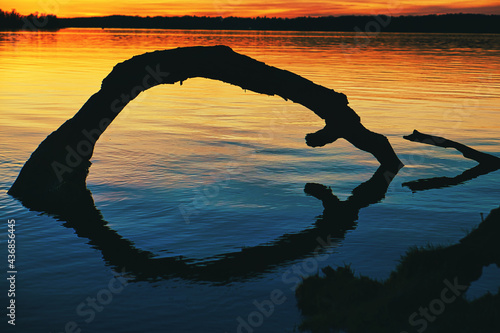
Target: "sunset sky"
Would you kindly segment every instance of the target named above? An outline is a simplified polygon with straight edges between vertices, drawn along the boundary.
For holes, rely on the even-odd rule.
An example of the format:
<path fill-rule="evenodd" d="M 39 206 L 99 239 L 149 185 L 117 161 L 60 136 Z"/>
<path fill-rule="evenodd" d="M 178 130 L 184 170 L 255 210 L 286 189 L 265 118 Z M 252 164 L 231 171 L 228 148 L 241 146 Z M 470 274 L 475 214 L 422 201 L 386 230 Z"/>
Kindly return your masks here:
<path fill-rule="evenodd" d="M 377 0 L 345 1 L 319 0 L 303 1 L 287 0 L 147 0 L 143 2 L 126 0 L 0 0 L 0 9 L 7 10 L 15 9 L 22 14 L 27 14 L 35 12 L 54 14 L 60 17 L 100 16 L 119 14 L 125 15 L 156 16 L 194 15 L 221 16 L 233 16 L 252 17 L 256 16 L 281 17 L 344 15 L 371 15 L 376 14 L 409 15 L 455 13 L 473 13 L 500 14 L 500 4 L 497 0 L 455 1 L 433 0 L 401 0 Z"/>

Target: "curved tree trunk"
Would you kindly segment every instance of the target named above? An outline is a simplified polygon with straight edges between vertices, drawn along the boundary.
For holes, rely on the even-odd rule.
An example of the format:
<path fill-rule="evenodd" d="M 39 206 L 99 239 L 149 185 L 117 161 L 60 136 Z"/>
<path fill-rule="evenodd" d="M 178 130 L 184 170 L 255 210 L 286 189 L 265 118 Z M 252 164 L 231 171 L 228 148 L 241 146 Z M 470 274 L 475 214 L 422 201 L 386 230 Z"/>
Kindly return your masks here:
<path fill-rule="evenodd" d="M 307 144 L 311 146 L 321 146 L 334 141 L 338 138 L 345 138 L 358 148 L 372 153 L 383 166 L 398 169 L 402 165 L 386 138 L 382 135 L 371 132 L 362 126 L 359 117 L 349 106 L 345 95 L 319 85 L 288 71 L 269 66 L 246 56 L 237 53 L 225 46 L 193 47 L 152 52 L 137 56 L 115 66 L 112 72 L 103 80 L 101 89 L 86 102 L 75 116 L 67 121 L 43 141 L 25 164 L 8 193 L 25 201 L 42 200 L 46 196 L 68 200 L 67 193 L 86 191 L 85 181 L 96 141 L 123 108 L 141 92 L 159 84 L 171 84 L 191 78 L 200 77 L 223 81 L 258 93 L 280 96 L 286 100 L 291 100 L 308 108 L 326 121 L 325 128 L 306 137 Z"/>

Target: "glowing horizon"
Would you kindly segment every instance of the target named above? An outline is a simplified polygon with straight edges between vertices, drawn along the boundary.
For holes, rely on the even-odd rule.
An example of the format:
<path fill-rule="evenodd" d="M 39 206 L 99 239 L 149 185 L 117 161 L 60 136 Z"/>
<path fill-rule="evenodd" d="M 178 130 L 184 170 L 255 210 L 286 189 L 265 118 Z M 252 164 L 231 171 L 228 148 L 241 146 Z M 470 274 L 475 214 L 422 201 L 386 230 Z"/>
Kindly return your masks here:
<path fill-rule="evenodd" d="M 428 0 L 401 1 L 395 0 L 380 1 L 376 0 L 367 0 L 354 3 L 345 1 L 332 2 L 327 0 L 297 1 L 274 0 L 265 2 L 261 0 L 187 0 L 182 2 L 175 0 L 152 0 L 142 3 L 133 2 L 129 0 L 121 1 L 89 0 L 18 0 L 12 5 L 10 1 L 0 0 L 0 9 L 9 11 L 13 9 L 24 15 L 37 12 L 56 15 L 60 17 L 79 17 L 121 15 L 156 16 L 181 16 L 185 15 L 208 16 L 224 16 L 255 17 L 259 16 L 280 17 L 360 15 L 370 15 L 383 14 L 396 16 L 403 15 L 419 15 L 457 13 L 500 14 L 500 5 L 494 0 L 461 1 L 455 2 L 443 0 L 434 1 Z"/>

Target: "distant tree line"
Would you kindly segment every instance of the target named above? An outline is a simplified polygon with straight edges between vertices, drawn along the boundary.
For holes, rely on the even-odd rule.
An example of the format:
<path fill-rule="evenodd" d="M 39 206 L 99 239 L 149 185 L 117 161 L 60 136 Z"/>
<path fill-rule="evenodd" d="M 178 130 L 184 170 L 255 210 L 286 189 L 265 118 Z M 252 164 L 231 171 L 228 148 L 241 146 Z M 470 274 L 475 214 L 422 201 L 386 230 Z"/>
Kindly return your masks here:
<path fill-rule="evenodd" d="M 455 14 L 393 17 L 384 15 L 374 16 L 341 16 L 282 18 L 254 17 L 256 18 L 191 16 L 157 16 L 153 17 L 127 16 L 116 15 L 103 17 L 65 18 L 58 18 L 54 15 L 34 14 L 23 16 L 14 11 L 8 12 L 0 11 L 0 30 L 33 30 L 56 29 L 72 27 L 121 28 L 179 29 L 240 30 L 323 31 L 404 32 L 444 32 L 483 33 L 500 33 L 500 15 L 468 14 Z"/>
<path fill-rule="evenodd" d="M 12 11 L 8 12 L 0 9 L 0 30 L 29 30 L 33 31 L 40 30 L 55 30 L 61 28 L 59 19 L 55 15 L 39 14 L 38 13 L 27 15 L 22 15 L 17 12 L 13 9 Z"/>

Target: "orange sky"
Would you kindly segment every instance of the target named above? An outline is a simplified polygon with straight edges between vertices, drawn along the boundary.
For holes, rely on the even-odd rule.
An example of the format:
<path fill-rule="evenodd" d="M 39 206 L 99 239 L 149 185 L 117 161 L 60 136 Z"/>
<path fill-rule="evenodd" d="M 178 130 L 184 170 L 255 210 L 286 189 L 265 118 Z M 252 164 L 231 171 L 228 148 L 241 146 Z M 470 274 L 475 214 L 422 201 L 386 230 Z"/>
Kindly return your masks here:
<path fill-rule="evenodd" d="M 95 16 L 102 16 L 115 14 L 149 16 L 199 15 L 216 16 L 236 16 L 251 17 L 255 16 L 284 17 L 338 15 L 363 14 L 368 15 L 379 14 L 406 15 L 454 13 L 483 13 L 500 14 L 500 4 L 498 0 L 453 1 L 437 0 L 415 0 L 411 1 L 399 0 L 368 0 L 354 1 L 315 0 L 307 1 L 285 0 L 146 0 L 142 2 L 126 0 L 0 0 L 0 9 L 7 10 L 15 9 L 22 14 L 28 14 L 34 12 L 55 14 L 60 17 Z"/>

